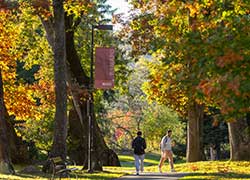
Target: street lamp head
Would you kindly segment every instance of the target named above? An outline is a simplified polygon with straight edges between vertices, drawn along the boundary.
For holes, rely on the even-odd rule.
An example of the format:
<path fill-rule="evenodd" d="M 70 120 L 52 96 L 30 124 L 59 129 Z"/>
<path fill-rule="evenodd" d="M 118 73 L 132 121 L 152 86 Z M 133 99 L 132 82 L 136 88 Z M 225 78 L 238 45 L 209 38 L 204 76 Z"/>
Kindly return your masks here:
<path fill-rule="evenodd" d="M 105 30 L 113 30 L 113 25 L 97 25 L 93 26 L 94 29 Z"/>

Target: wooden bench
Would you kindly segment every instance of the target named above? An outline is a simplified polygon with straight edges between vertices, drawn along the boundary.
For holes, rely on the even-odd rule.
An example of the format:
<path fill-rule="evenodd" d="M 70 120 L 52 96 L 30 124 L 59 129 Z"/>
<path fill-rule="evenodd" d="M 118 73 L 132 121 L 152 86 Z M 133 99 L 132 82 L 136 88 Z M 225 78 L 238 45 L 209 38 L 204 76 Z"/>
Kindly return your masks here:
<path fill-rule="evenodd" d="M 49 159 L 50 163 L 51 161 L 52 167 L 52 175 L 50 179 L 54 179 L 58 176 L 60 180 L 62 177 L 66 177 L 70 178 L 70 174 L 74 174 L 75 178 L 78 179 L 78 177 L 75 171 L 80 169 L 74 167 L 70 168 L 67 166 L 71 165 L 75 166 L 75 163 L 72 163 L 72 162 L 68 160 L 64 161 L 61 157 L 57 156 L 59 157 L 54 157 Z"/>

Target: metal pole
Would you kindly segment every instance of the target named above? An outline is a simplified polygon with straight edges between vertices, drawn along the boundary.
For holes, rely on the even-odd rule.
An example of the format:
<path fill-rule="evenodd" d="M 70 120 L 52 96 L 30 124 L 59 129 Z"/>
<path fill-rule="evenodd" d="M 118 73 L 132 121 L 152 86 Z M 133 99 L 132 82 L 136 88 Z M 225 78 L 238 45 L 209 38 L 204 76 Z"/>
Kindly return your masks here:
<path fill-rule="evenodd" d="M 94 57 L 94 29 L 107 30 L 112 30 L 114 26 L 110 25 L 100 25 L 96 26 L 92 25 L 91 28 L 91 54 L 90 69 L 90 73 L 89 92 L 89 98 L 87 102 L 87 112 L 89 120 L 89 124 L 88 131 L 89 129 L 88 138 L 88 171 L 89 173 L 93 173 L 94 171 L 92 165 L 93 146 L 94 142 L 93 141 L 94 125 L 93 121 L 94 111 L 94 107 L 93 103 L 94 103 L 93 97 L 94 81 L 93 75 Z"/>
<path fill-rule="evenodd" d="M 91 55 L 90 70 L 90 74 L 89 91 L 89 98 L 87 102 L 87 111 L 89 120 L 88 123 L 89 124 L 88 131 L 89 129 L 88 138 L 88 172 L 91 173 L 93 172 L 92 161 L 93 142 L 93 123 L 92 116 L 93 110 L 92 105 L 93 101 L 92 101 L 93 83 L 93 71 L 94 53 L 94 28 L 92 25 L 91 30 Z"/>
<path fill-rule="evenodd" d="M 92 24 L 91 35 L 91 60 L 90 64 L 91 62 L 90 67 L 90 89 L 92 92 L 93 88 L 93 71 L 94 57 L 94 27 Z"/>
<path fill-rule="evenodd" d="M 88 130 L 88 172 L 91 172 L 92 170 L 92 168 L 91 163 L 92 165 L 91 158 L 91 112 L 90 108 L 91 104 L 90 106 L 91 102 L 89 101 L 91 101 L 91 97 L 89 95 L 89 99 L 87 101 L 87 106 L 88 122 L 88 127 L 89 125 Z"/>

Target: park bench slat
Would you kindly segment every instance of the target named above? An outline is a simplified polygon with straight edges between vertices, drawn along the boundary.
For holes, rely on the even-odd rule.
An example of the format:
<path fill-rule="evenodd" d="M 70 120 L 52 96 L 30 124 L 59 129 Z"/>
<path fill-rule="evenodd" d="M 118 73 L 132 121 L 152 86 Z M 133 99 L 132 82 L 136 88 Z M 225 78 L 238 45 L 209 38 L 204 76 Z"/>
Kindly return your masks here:
<path fill-rule="evenodd" d="M 52 165 L 52 175 L 51 179 L 53 179 L 57 176 L 55 175 L 59 175 L 59 178 L 61 178 L 61 176 L 65 173 L 73 172 L 80 169 L 77 169 L 79 168 L 73 167 L 71 168 L 67 167 L 67 161 L 64 161 L 61 157 L 57 156 L 59 157 L 53 157 L 49 159 L 51 161 Z M 75 172 L 74 174 L 76 177 L 77 180 L 77 175 Z"/>

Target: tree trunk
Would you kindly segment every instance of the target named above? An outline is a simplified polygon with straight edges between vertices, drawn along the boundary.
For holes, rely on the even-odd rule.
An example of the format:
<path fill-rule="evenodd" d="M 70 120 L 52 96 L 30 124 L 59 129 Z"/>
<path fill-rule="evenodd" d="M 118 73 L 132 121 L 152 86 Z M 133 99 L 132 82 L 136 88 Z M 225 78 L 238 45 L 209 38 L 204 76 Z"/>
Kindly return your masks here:
<path fill-rule="evenodd" d="M 0 71 L 0 173 L 9 174 L 14 174 L 14 170 L 12 165 L 11 162 L 10 155 L 9 142 L 7 136 L 6 121 L 4 115 L 5 108 L 4 103 L 4 95 L 2 77 L 1 68 Z"/>
<path fill-rule="evenodd" d="M 221 150 L 220 143 L 216 143 L 215 147 L 216 155 L 216 160 L 220 160 L 221 154 Z"/>
<path fill-rule="evenodd" d="M 76 88 L 72 89 L 74 96 L 75 96 L 74 109 L 71 109 L 69 115 L 69 134 L 71 142 L 71 146 L 69 148 L 69 156 L 77 162 L 77 164 L 84 164 L 85 168 L 87 167 L 88 138 L 88 128 L 87 105 L 88 93 L 86 93 L 89 86 L 90 81 L 84 70 L 81 65 L 81 63 L 74 44 L 74 28 L 72 28 L 73 23 L 72 17 L 68 16 L 66 18 L 66 49 L 67 59 L 72 78 L 71 81 L 77 83 L 78 91 Z M 93 151 L 92 155 L 93 167 L 94 170 L 101 170 L 103 165 L 109 165 L 120 166 L 119 160 L 115 152 L 109 149 L 106 144 L 101 133 L 95 118 L 94 109 L 94 104 L 91 104 L 92 108 L 93 126 L 94 127 L 93 134 Z M 89 94 L 92 96 L 94 94 Z M 81 120 L 83 121 L 81 124 Z"/>
<path fill-rule="evenodd" d="M 87 101 L 87 97 L 88 93 L 86 93 L 90 82 L 89 78 L 82 67 L 81 63 L 74 44 L 74 30 L 78 23 L 75 23 L 72 16 L 65 16 L 66 47 L 66 55 L 68 71 L 68 85 L 74 100 L 74 108 L 70 110 L 69 117 L 69 141 L 71 142 L 69 145 L 69 153 L 70 157 L 78 163 L 86 165 L 87 161 L 88 129 L 88 124 L 86 107 Z M 94 146 L 94 150 L 93 154 L 94 169 L 101 169 L 102 165 L 121 165 L 118 158 L 114 151 L 110 150 L 106 145 L 102 136 L 99 128 L 95 120 L 95 116 L 93 114 L 94 128 Z M 47 39 L 53 50 L 55 53 L 54 41 L 53 20 L 49 19 L 45 20 L 41 18 L 44 27 L 46 31 Z"/>
<path fill-rule="evenodd" d="M 246 118 L 241 118 L 234 122 L 228 123 L 230 147 L 230 159 L 234 161 L 238 161 L 245 160 L 249 161 L 250 159 L 250 125 L 248 122 L 247 116 Z"/>
<path fill-rule="evenodd" d="M 73 98 L 75 102 L 74 103 L 75 108 L 70 110 L 69 117 L 69 138 L 70 136 L 69 156 L 78 164 L 83 164 L 85 169 L 87 168 L 88 148 L 88 137 L 89 129 L 88 125 L 87 108 L 87 103 L 85 93 L 81 94 L 73 92 Z M 119 160 L 117 156 L 114 151 L 110 150 L 105 143 L 95 118 L 94 112 L 92 110 L 93 132 L 93 143 L 92 162 L 93 162 L 92 166 L 94 170 L 102 170 L 102 165 L 107 165 L 120 166 Z M 93 104 L 91 104 L 93 110 Z"/>
<path fill-rule="evenodd" d="M 16 164 L 25 163 L 30 163 L 31 161 L 31 159 L 29 157 L 28 148 L 27 144 L 25 144 L 21 137 L 17 136 L 16 132 L 14 128 L 14 124 L 10 121 L 12 121 L 10 116 L 8 114 L 6 108 L 4 108 L 4 118 L 6 123 L 7 129 L 7 136 L 9 144 L 10 154 L 11 159 L 12 163 Z"/>
<path fill-rule="evenodd" d="M 188 130 L 187 153 L 187 162 L 194 162 L 203 160 L 203 155 L 202 132 L 203 134 L 202 129 L 204 110 L 202 109 L 204 109 L 203 105 L 200 105 L 195 102 L 194 103 L 190 105 L 188 112 Z"/>
<path fill-rule="evenodd" d="M 88 157 L 88 120 L 87 116 L 84 116 L 83 121 L 84 119 L 84 126 L 79 126 L 80 122 L 79 118 L 75 109 L 72 109 L 69 114 L 69 134 L 71 142 L 70 141 L 71 146 L 69 146 L 69 155 L 77 164 L 84 165 L 84 169 L 87 169 Z M 102 165 L 107 165 L 120 166 L 119 160 L 117 156 L 114 152 L 115 151 L 110 150 L 105 143 L 95 119 L 93 119 L 93 128 L 94 126 L 93 135 L 93 150 L 92 155 L 93 169 L 96 170 L 102 170 Z M 86 103 L 84 102 L 81 106 L 82 113 L 85 114 L 86 112 Z"/>
<path fill-rule="evenodd" d="M 66 61 L 65 34 L 64 11 L 63 4 L 63 0 L 53 0 L 54 18 L 54 44 L 53 48 L 54 58 L 54 73 L 55 83 L 56 105 L 55 119 L 54 128 L 54 132 L 52 150 L 50 156 L 52 157 L 57 156 L 61 156 L 62 160 L 66 158 L 66 148 L 67 126 L 67 99 L 66 76 Z"/>

